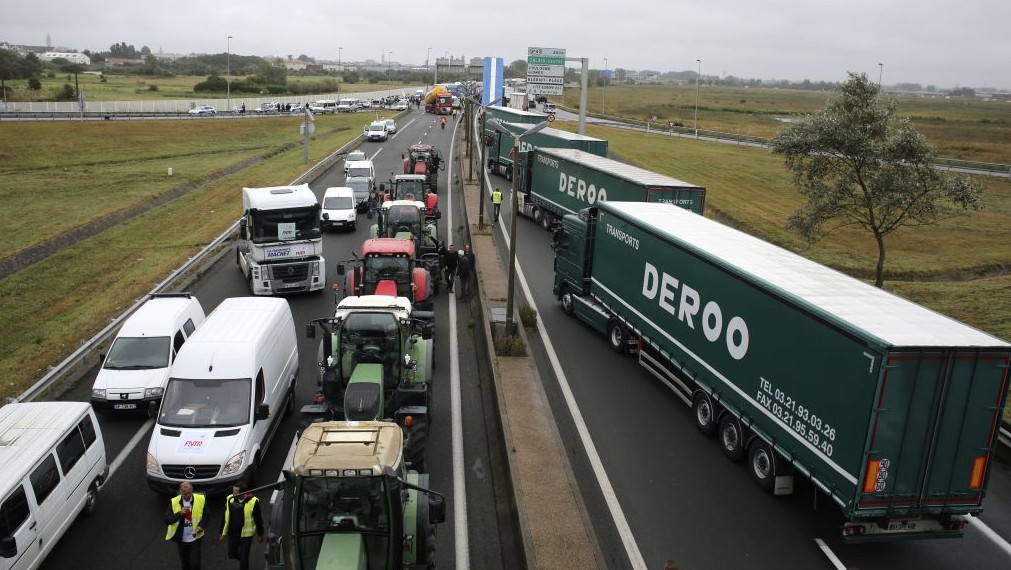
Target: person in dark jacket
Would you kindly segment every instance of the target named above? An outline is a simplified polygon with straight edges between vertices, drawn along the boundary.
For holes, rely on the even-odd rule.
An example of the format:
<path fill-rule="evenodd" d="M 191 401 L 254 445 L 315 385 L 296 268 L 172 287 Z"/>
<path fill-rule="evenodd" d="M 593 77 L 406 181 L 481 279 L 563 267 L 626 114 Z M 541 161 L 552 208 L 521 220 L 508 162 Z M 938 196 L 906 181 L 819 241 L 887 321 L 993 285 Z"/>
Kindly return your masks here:
<path fill-rule="evenodd" d="M 228 555 L 230 559 L 238 560 L 240 570 L 250 570 L 249 557 L 254 534 L 259 542 L 264 542 L 264 529 L 259 501 L 253 494 L 246 492 L 246 484 L 241 481 L 233 485 L 233 493 L 226 498 L 225 512 L 220 537 L 221 542 L 227 538 Z"/>
<path fill-rule="evenodd" d="M 454 278 L 456 274 L 458 257 L 456 247 L 452 244 L 450 244 L 449 248 L 445 250 L 444 255 L 441 261 L 448 293 L 453 293 Z"/>
<path fill-rule="evenodd" d="M 470 257 L 469 259 L 463 250 L 458 250 L 457 270 L 456 273 L 458 277 L 458 300 L 465 301 L 469 298 L 470 290 L 470 282 L 472 269 Z"/>

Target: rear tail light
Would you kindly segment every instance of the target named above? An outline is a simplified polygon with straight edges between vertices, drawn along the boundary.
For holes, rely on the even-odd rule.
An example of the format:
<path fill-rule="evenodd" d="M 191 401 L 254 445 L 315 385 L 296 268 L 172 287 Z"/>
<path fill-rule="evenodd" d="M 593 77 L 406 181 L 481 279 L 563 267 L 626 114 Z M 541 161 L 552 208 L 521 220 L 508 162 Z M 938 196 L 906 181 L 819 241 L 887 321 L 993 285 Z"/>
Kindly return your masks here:
<path fill-rule="evenodd" d="M 947 527 L 948 530 L 962 530 L 965 526 L 965 520 L 961 518 L 954 518 L 948 522 Z"/>
<path fill-rule="evenodd" d="M 854 524 L 852 525 L 846 525 L 843 531 L 845 536 L 861 536 L 865 533 L 866 529 L 864 525 L 858 525 Z"/>
<path fill-rule="evenodd" d="M 974 459 L 970 478 L 969 487 L 976 490 L 981 489 L 986 466 L 986 456 L 979 456 Z"/>

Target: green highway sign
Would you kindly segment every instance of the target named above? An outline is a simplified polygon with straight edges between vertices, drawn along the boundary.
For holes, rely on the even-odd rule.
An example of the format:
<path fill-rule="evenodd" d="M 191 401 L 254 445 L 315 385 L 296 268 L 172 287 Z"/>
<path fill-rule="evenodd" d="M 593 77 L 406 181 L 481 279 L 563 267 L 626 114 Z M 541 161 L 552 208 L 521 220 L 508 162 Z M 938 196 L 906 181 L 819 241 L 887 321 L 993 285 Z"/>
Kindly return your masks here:
<path fill-rule="evenodd" d="M 528 64 L 551 65 L 565 65 L 565 58 L 548 57 L 528 56 Z"/>

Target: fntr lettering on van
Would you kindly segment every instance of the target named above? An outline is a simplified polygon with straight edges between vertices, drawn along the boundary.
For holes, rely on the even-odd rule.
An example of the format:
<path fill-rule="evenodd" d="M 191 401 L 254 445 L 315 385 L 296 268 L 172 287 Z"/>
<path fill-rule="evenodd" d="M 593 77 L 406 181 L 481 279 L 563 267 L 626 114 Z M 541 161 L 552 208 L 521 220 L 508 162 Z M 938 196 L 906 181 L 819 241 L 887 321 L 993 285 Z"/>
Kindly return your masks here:
<path fill-rule="evenodd" d="M 703 334 L 709 342 L 716 342 L 724 333 L 724 320 L 722 308 L 716 301 L 710 300 L 702 306 L 699 292 L 668 273 L 659 271 L 655 266 L 647 262 L 644 269 L 642 295 L 651 300 L 657 300 L 659 307 L 687 325 L 689 329 L 696 330 L 693 319 L 702 309 L 701 324 Z M 733 316 L 726 325 L 725 336 L 726 348 L 731 357 L 737 360 L 743 359 L 747 354 L 749 342 L 749 333 L 747 324 L 740 316 Z M 681 287 L 680 300 L 674 305 L 675 291 Z"/>

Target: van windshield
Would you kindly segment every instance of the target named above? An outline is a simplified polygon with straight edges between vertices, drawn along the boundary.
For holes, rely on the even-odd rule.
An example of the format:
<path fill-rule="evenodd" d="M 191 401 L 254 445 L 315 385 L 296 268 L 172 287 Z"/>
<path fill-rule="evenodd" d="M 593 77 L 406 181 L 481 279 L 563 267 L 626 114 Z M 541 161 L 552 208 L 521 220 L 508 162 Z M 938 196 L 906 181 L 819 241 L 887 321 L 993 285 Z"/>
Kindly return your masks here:
<path fill-rule="evenodd" d="M 347 177 L 370 177 L 372 173 L 371 169 L 367 167 L 349 167 Z"/>
<path fill-rule="evenodd" d="M 159 414 L 159 424 L 164 426 L 181 427 L 215 427 L 248 425 L 250 417 L 250 389 L 252 382 L 250 378 L 217 380 L 170 378 L 164 395 Z"/>
<path fill-rule="evenodd" d="M 331 196 L 324 198 L 323 207 L 324 210 L 350 210 L 355 208 L 354 198 L 347 196 Z"/>
<path fill-rule="evenodd" d="M 156 369 L 168 367 L 170 339 L 166 337 L 119 337 L 114 342 L 105 361 L 104 368 L 112 370 L 129 370 Z"/>

